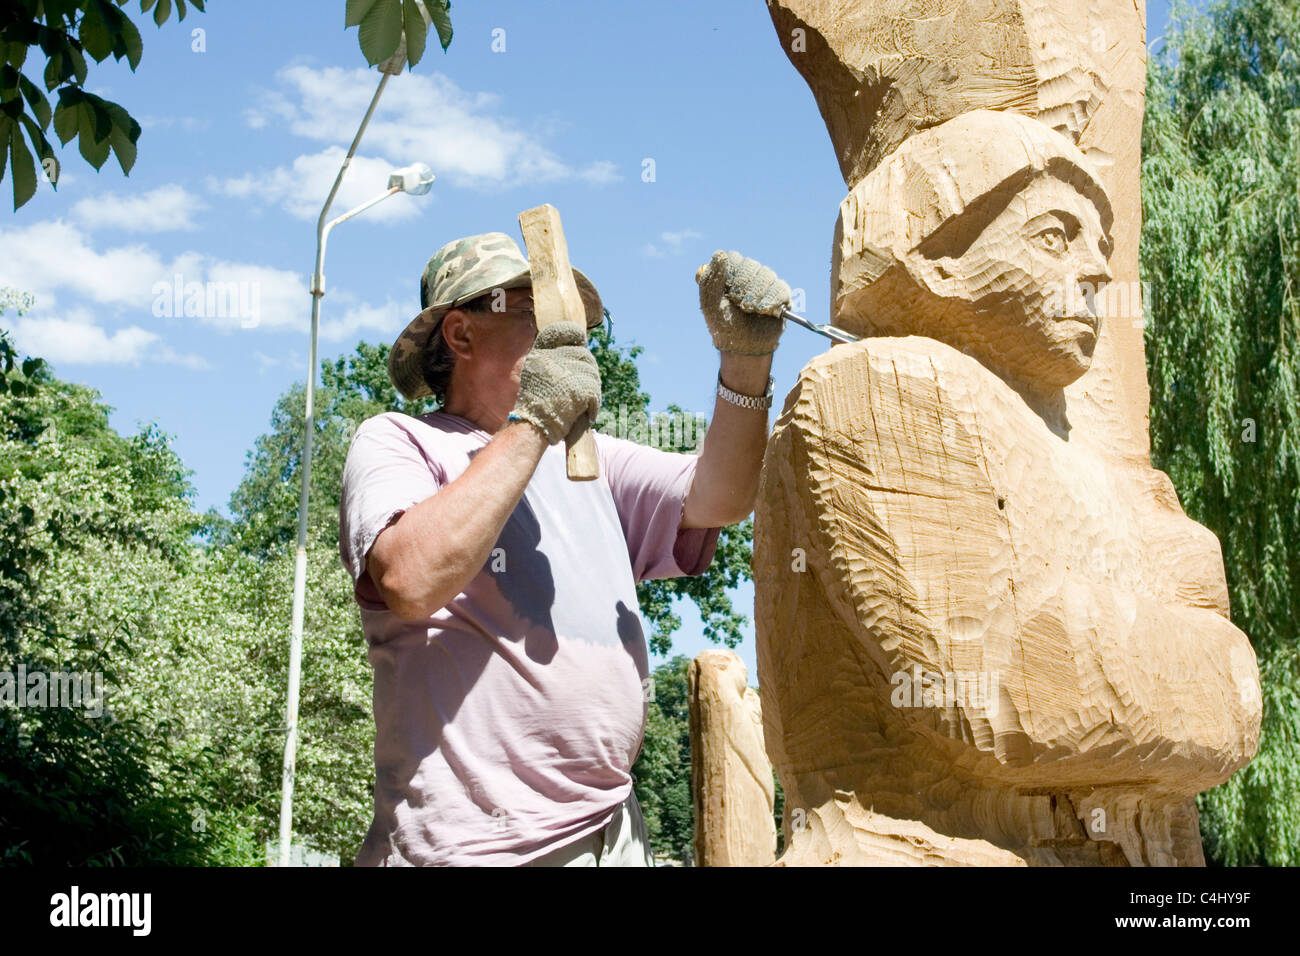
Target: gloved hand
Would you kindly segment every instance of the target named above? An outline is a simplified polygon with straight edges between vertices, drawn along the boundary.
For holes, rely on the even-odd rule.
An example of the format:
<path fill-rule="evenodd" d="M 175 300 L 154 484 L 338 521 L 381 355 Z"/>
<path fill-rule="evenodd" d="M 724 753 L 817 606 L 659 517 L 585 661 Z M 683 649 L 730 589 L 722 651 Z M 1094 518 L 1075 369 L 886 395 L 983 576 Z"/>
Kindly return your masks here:
<path fill-rule="evenodd" d="M 717 251 L 708 263 L 699 270 L 696 277 L 700 288 L 700 304 L 715 345 L 720 351 L 761 356 L 775 352 L 785 322 L 777 316 L 791 302 L 791 290 L 772 270 L 734 251 Z"/>
<path fill-rule="evenodd" d="M 548 325 L 540 331 L 522 366 L 517 401 L 509 419 L 528 421 L 542 432 L 551 446 L 565 438 L 580 415 L 586 413 L 594 423 L 601 404 L 601 379 L 596 359 L 586 347 L 587 334 L 577 323 L 565 321 Z"/>

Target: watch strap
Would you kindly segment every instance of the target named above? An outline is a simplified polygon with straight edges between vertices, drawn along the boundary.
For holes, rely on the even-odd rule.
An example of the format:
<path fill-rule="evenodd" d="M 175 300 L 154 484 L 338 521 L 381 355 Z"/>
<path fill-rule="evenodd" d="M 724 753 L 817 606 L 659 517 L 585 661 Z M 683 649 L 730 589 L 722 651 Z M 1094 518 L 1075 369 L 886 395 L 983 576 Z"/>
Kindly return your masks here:
<path fill-rule="evenodd" d="M 774 391 L 774 378 L 770 376 L 765 394 L 761 396 L 746 395 L 735 391 L 723 385 L 720 372 L 718 378 L 717 394 L 725 400 L 740 407 L 757 410 L 767 410 L 772 406 Z"/>

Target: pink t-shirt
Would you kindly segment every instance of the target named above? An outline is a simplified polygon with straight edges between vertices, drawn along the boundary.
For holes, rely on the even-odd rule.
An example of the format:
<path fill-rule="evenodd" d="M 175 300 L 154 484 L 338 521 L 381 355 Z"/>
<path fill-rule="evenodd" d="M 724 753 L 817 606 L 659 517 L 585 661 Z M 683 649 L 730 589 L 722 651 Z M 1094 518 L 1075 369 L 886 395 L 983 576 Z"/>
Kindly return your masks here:
<path fill-rule="evenodd" d="M 647 713 L 648 653 L 634 585 L 638 580 L 700 574 L 711 564 L 720 529 L 678 529 L 697 459 L 595 433 L 601 478 L 587 483 L 567 480 L 563 443 L 548 448 L 485 565 L 461 594 L 422 623 L 406 623 L 387 609 L 364 567 L 377 535 L 409 508 L 457 478 L 492 436 L 464 418 L 439 412 L 417 417 L 388 412 L 364 421 L 351 441 L 342 482 L 340 552 L 353 579 L 374 676 L 376 786 L 374 819 L 355 865 L 472 865 L 525 863 L 604 827 L 632 789 L 631 767 L 640 749 Z"/>

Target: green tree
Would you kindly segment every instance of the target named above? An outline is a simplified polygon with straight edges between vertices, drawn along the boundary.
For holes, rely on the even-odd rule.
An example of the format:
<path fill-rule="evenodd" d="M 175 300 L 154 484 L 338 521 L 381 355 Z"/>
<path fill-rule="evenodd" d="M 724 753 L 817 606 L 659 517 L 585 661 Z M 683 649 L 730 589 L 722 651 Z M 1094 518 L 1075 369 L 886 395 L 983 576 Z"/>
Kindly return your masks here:
<path fill-rule="evenodd" d="M 293 544 L 273 541 L 253 555 L 236 546 L 195 547 L 195 533 L 218 536 L 191 504 L 192 488 L 167 436 L 150 427 L 131 439 L 115 434 L 94 391 L 58 380 L 36 359 L 21 360 L 4 333 L 0 337 L 0 672 L 103 674 L 102 712 L 48 706 L 0 708 L 0 862 L 48 865 L 259 864 L 277 828 L 286 682 Z M 309 592 L 333 597 L 307 606 L 312 665 L 305 671 L 295 830 L 314 847 L 351 859 L 369 825 L 373 777 L 369 674 L 349 581 L 338 560 L 336 542 L 312 542 L 308 564 Z M 0 292 L 0 301 L 25 309 L 31 299 Z"/>
<path fill-rule="evenodd" d="M 641 752 L 633 767 L 634 789 L 645 819 L 652 850 L 658 855 L 667 855 L 686 865 L 692 865 L 694 848 L 694 826 L 691 772 L 687 670 L 691 660 L 682 654 L 653 671 L 653 693 L 648 710 L 646 730 Z"/>
<path fill-rule="evenodd" d="M 98 171 L 112 152 L 126 176 L 134 165 L 141 127 L 123 107 L 84 90 L 88 74 L 87 54 L 98 64 L 110 56 L 119 61 L 125 58 L 133 73 L 141 61 L 143 45 L 138 28 L 122 10 L 130 0 L 10 0 L 0 5 L 0 182 L 5 174 L 6 158 L 12 181 L 15 211 L 35 194 L 37 182 L 36 163 L 26 143 L 30 142 L 49 181 L 57 187 L 59 164 L 46 134 L 52 125 L 61 145 L 76 139 L 81 156 Z M 149 14 L 159 27 L 170 17 L 173 0 L 140 0 L 140 13 Z M 39 64 L 27 62 L 34 49 L 45 58 L 39 86 L 23 70 L 35 71 Z M 178 21 L 186 16 L 186 0 L 174 0 Z M 52 111 L 46 94 L 57 90 L 57 104 Z M 204 0 L 189 0 L 199 10 L 204 11 Z"/>
<path fill-rule="evenodd" d="M 1300 612 L 1296 582 L 1300 580 L 1300 348 L 1300 10 L 1292 0 L 1219 0 L 1204 18 L 1180 3 L 1166 45 L 1150 59 L 1144 139 L 1142 273 L 1152 298 L 1146 303 L 1153 462 L 1171 475 L 1188 514 L 1217 533 L 1222 545 L 1234 621 L 1251 637 L 1259 662 L 1265 703 L 1260 753 L 1248 767 L 1199 800 L 1207 855 L 1221 864 L 1300 865 L 1300 703 L 1296 627 Z"/>
<path fill-rule="evenodd" d="M 152 427 L 129 439 L 114 432 L 95 391 L 56 380 L 40 359 L 21 360 L 5 332 L 0 331 L 0 671 L 8 677 L 11 696 L 0 709 L 0 862 L 51 865 L 172 864 L 203 860 L 209 834 L 194 826 L 196 805 L 149 718 L 149 704 L 136 696 L 128 672 L 146 655 L 171 583 L 187 571 L 196 521 L 188 504 L 189 482 L 166 437 Z M 51 698 L 49 680 L 75 680 L 81 700 Z M 19 672 L 40 675 L 36 682 L 15 680 Z"/>

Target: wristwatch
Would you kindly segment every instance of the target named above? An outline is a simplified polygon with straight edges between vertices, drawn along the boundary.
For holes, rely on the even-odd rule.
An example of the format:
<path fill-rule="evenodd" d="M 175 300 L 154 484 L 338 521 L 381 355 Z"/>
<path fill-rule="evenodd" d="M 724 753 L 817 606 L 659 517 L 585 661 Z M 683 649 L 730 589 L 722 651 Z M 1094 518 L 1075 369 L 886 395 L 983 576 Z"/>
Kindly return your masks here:
<path fill-rule="evenodd" d="M 731 403 L 740 407 L 757 410 L 767 410 L 772 406 L 774 391 L 774 379 L 770 375 L 766 391 L 763 396 L 752 396 L 739 393 L 724 385 L 719 372 L 717 391 L 718 396 Z"/>

